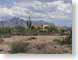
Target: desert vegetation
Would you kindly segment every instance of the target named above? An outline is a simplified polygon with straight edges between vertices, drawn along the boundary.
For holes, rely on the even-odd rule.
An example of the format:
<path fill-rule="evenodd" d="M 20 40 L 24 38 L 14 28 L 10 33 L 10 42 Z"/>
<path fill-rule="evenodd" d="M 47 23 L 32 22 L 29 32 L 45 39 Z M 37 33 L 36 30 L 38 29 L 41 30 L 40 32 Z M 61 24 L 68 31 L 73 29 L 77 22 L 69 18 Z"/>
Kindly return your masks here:
<path fill-rule="evenodd" d="M 0 53 L 8 53 L 12 54 L 16 53 L 18 54 L 22 53 L 33 54 L 31 53 L 36 54 L 61 54 L 68 53 L 72 53 L 72 29 L 70 28 L 61 27 L 61 28 L 57 26 L 53 25 L 42 25 L 36 26 L 31 24 L 33 23 L 29 20 L 28 22 L 27 20 L 27 28 L 23 26 L 7 27 L 0 27 Z"/>
<path fill-rule="evenodd" d="M 13 54 L 17 53 L 18 54 L 22 53 L 33 54 L 64 54 L 68 53 L 66 54 L 70 53 L 68 54 L 72 53 L 72 33 L 71 28 L 69 31 L 69 29 L 66 31 L 70 33 L 66 34 L 65 35 L 66 29 L 64 33 L 64 30 L 61 31 L 60 29 L 60 33 L 58 29 L 54 27 L 54 30 L 53 27 L 52 30 L 53 31 L 48 31 L 50 28 L 51 30 L 51 28 L 48 27 L 49 28 L 46 27 L 45 29 L 48 29 L 46 30 L 41 29 L 43 28 L 38 28 L 38 29 L 34 27 L 30 27 L 32 28 L 30 29 L 31 28 L 27 29 L 24 27 L 16 27 L 14 28 L 1 28 L 0 31 L 1 35 L 0 33 L 0 53 L 8 53 Z M 45 34 L 39 34 L 41 33 L 47 33 Z M 36 33 L 34 33 L 35 30 Z M 57 31 L 57 35 L 56 33 Z M 4 30 L 5 29 L 7 30 Z"/>
<path fill-rule="evenodd" d="M 73 23 L 72 19 L 73 15 L 72 10 L 72 0 L 0 0 L 0 54 L 72 54 L 72 21 Z"/>
<path fill-rule="evenodd" d="M 0 36 L 7 36 L 11 35 L 9 36 L 14 35 L 51 35 L 49 34 L 54 35 L 55 34 L 64 35 L 68 34 L 69 36 L 70 32 L 70 31 L 66 29 L 64 29 L 64 27 L 59 30 L 58 31 L 59 26 L 58 28 L 55 26 L 50 26 L 43 28 L 43 26 L 40 26 L 39 28 L 39 25 L 36 29 L 35 26 L 32 26 L 29 28 L 30 27 L 26 28 L 22 26 L 17 26 L 15 27 L 0 27 Z"/>

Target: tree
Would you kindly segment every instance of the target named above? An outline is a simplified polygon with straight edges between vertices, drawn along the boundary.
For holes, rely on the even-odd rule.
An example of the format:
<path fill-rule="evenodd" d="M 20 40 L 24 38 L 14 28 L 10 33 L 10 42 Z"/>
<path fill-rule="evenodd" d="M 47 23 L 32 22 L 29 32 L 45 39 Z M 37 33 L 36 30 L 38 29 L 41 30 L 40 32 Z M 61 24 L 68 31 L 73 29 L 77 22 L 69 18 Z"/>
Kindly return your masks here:
<path fill-rule="evenodd" d="M 64 35 L 64 32 L 68 31 L 67 30 L 63 28 L 61 28 L 60 31 L 61 35 Z"/>

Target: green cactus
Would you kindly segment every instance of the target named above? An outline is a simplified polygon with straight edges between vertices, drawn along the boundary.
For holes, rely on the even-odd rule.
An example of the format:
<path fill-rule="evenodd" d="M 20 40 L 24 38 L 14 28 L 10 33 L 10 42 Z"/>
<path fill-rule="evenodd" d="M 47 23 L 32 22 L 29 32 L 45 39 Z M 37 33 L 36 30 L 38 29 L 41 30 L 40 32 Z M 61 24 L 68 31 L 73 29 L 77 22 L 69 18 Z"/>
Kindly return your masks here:
<path fill-rule="evenodd" d="M 30 30 L 32 26 L 32 23 L 30 19 L 30 15 L 29 17 L 29 20 L 27 22 L 27 26 Z"/>

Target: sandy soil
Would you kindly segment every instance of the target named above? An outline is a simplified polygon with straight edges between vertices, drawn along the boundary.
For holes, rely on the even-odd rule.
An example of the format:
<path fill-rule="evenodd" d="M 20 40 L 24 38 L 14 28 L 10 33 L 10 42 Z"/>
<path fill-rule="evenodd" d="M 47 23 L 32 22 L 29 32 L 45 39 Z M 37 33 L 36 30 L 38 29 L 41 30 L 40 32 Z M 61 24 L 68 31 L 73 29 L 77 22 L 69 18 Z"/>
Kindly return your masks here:
<path fill-rule="evenodd" d="M 10 48 L 10 44 L 12 44 L 12 42 L 14 42 L 15 41 L 16 42 L 16 41 L 25 41 L 25 42 L 29 42 L 31 47 L 35 47 L 36 45 L 39 45 L 40 46 L 39 44 L 45 44 L 46 46 L 45 48 L 43 48 L 41 50 L 43 52 L 45 50 L 47 51 L 47 48 L 51 53 L 53 52 L 51 52 L 53 48 L 55 49 L 53 46 L 55 46 L 55 45 L 53 41 L 54 39 L 57 39 L 57 38 L 61 40 L 61 39 L 65 38 L 66 36 L 11 36 L 10 38 L 2 38 L 5 41 L 1 42 L 1 44 L 0 44 L 0 53 L 6 53 L 7 54 L 12 49 Z M 65 46 L 62 46 L 60 47 L 60 45 L 58 45 L 58 44 L 56 45 L 57 46 L 57 49 L 56 49 L 57 52 L 57 49 L 58 49 L 58 51 L 65 50 L 65 47 L 66 47 L 66 50 L 68 50 L 69 53 L 71 53 L 72 50 L 71 50 L 71 48 Z M 39 51 L 35 48 L 30 49 L 28 52 L 30 53 L 35 53 L 38 52 L 39 53 Z M 36 39 L 29 39 L 30 37 L 36 37 Z M 54 45 L 53 44 L 54 44 Z M 63 48 L 64 48 L 64 49 Z M 35 52 L 34 52 L 35 51 Z M 40 53 L 41 53 L 41 52 Z"/>

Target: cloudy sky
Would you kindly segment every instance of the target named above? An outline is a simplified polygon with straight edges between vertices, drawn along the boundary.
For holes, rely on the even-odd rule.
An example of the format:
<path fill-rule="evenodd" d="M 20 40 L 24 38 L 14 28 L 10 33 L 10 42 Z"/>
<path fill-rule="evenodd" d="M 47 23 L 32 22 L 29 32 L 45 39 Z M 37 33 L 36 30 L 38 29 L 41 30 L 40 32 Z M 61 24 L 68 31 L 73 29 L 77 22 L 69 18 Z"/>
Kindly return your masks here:
<path fill-rule="evenodd" d="M 28 16 L 31 16 L 32 20 L 43 20 L 52 22 L 53 20 L 53 22 L 56 21 L 58 22 L 59 20 L 59 23 L 64 23 L 65 20 L 65 25 L 67 21 L 68 22 L 70 22 L 67 24 L 72 24 L 70 23 L 72 20 L 72 0 L 0 0 L 0 20 L 5 20 L 6 18 L 10 18 L 15 16 L 18 17 L 22 18 L 23 19 L 27 19 Z M 62 20 L 63 22 L 61 22 Z"/>

